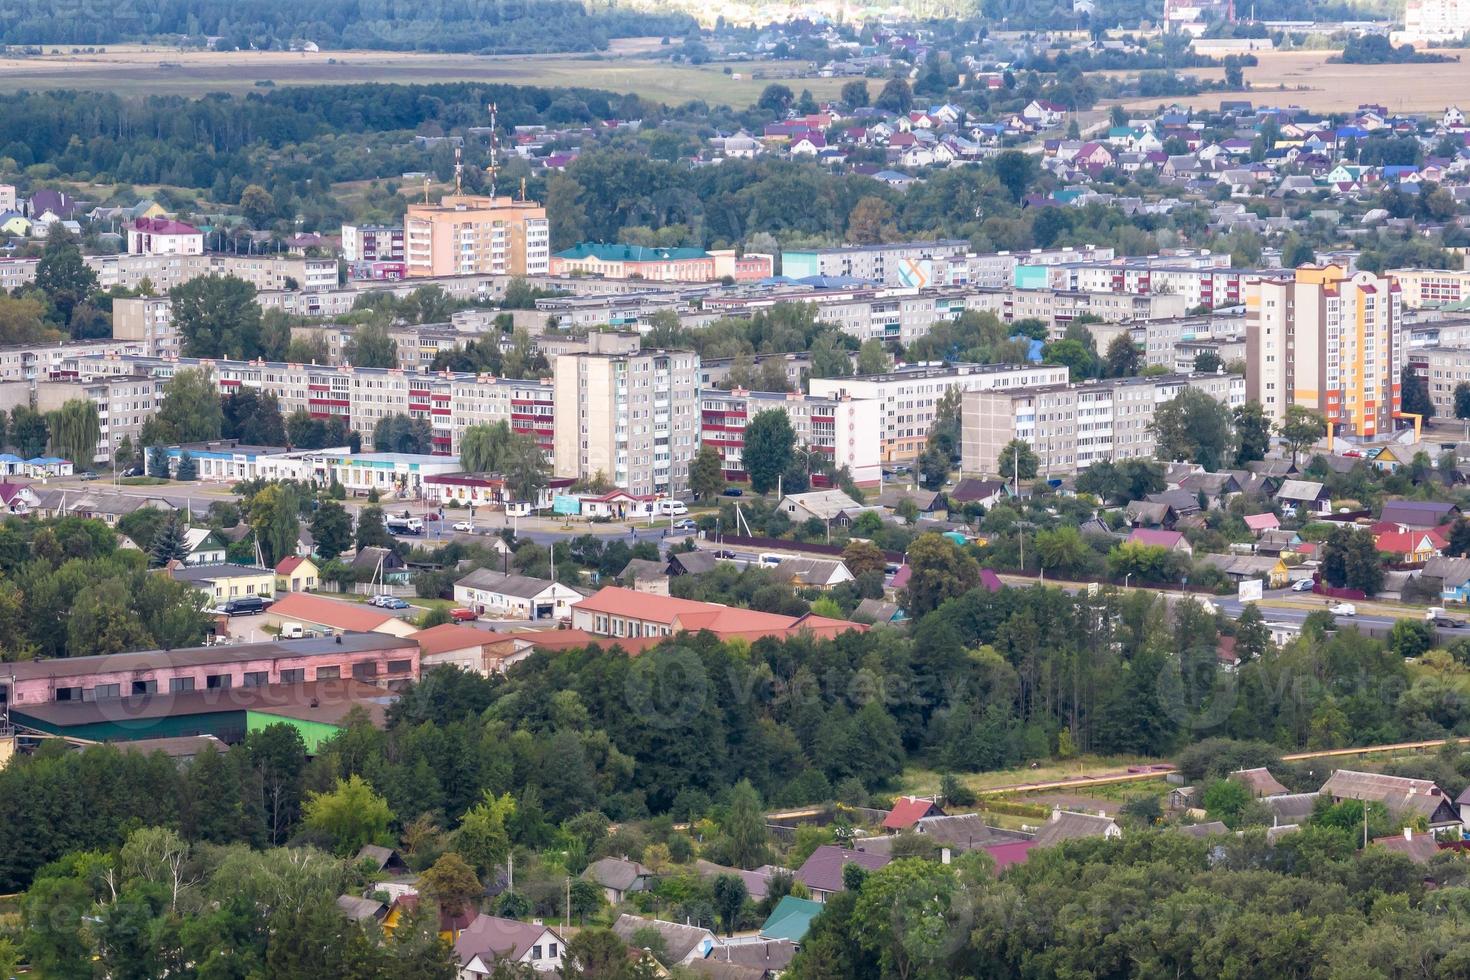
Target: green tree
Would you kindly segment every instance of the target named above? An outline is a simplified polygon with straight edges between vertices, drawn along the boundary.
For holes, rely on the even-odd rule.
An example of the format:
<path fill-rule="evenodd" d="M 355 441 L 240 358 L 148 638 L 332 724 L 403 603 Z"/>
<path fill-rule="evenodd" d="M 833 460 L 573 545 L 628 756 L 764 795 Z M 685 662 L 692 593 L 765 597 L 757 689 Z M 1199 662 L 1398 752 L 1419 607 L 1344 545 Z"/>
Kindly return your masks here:
<path fill-rule="evenodd" d="M 727 935 L 733 935 L 734 931 L 739 927 L 742 913 L 749 896 L 745 883 L 740 877 L 732 874 L 723 874 L 715 877 L 711 885 L 711 892 L 720 920 L 724 926 Z"/>
<path fill-rule="evenodd" d="M 62 324 L 70 324 L 75 307 L 97 290 L 98 281 L 95 271 L 86 265 L 76 238 L 59 222 L 52 225 L 35 271 L 35 284 L 48 298 L 56 311 L 58 321 Z"/>
<path fill-rule="evenodd" d="M 161 567 L 174 560 L 183 561 L 190 553 L 184 537 L 184 528 L 176 514 L 172 514 L 167 521 L 153 536 L 150 546 L 150 563 L 155 567 Z"/>
<path fill-rule="evenodd" d="M 256 301 L 254 285 L 233 276 L 200 276 L 171 288 L 169 293 L 172 303 L 172 320 L 181 340 L 182 353 L 187 356 L 248 360 L 262 356 L 261 337 L 261 309 Z"/>
<path fill-rule="evenodd" d="M 1223 367 L 1224 363 L 1216 352 L 1211 349 L 1199 352 L 1195 357 L 1192 368 L 1195 373 L 1215 373 Z"/>
<path fill-rule="evenodd" d="M 515 813 L 515 801 L 508 793 L 497 797 L 485 790 L 480 801 L 463 815 L 454 843 L 455 849 L 482 875 L 500 867 L 509 853 L 511 842 L 508 826 Z"/>
<path fill-rule="evenodd" d="M 257 184 L 248 184 L 241 193 L 239 203 L 242 215 L 257 229 L 268 228 L 276 216 L 276 203 L 273 196 L 263 187 Z"/>
<path fill-rule="evenodd" d="M 718 451 L 712 445 L 704 444 L 690 463 L 689 488 L 698 499 L 708 501 L 718 498 L 725 488 L 723 461 Z"/>
<path fill-rule="evenodd" d="M 1327 423 L 1320 413 L 1299 405 L 1289 405 L 1286 409 L 1283 420 L 1278 427 L 1278 433 L 1291 452 L 1294 466 L 1300 452 L 1312 446 L 1327 435 Z"/>
<path fill-rule="evenodd" d="M 360 550 L 365 547 L 393 547 L 395 543 L 392 537 L 386 530 L 382 508 L 374 505 L 363 508 L 359 513 L 355 537 L 355 547 Z"/>
<path fill-rule="evenodd" d="M 8 432 L 9 443 L 24 458 L 33 458 L 41 455 L 45 450 L 49 440 L 49 428 L 46 418 L 38 412 L 26 406 L 18 406 L 12 410 Z"/>
<path fill-rule="evenodd" d="M 373 445 L 376 452 L 427 454 L 432 450 L 432 430 L 428 420 L 420 418 L 412 418 L 402 412 L 378 419 L 373 430 Z"/>
<path fill-rule="evenodd" d="M 896 78 L 888 80 L 873 104 L 874 108 L 897 114 L 907 114 L 913 106 L 913 95 L 910 86 L 904 79 Z"/>
<path fill-rule="evenodd" d="M 459 447 L 461 465 L 466 472 L 478 472 L 493 473 L 498 472 L 506 451 L 514 435 L 508 423 L 502 421 L 494 423 L 482 423 L 470 426 L 461 434 Z"/>
<path fill-rule="evenodd" d="M 420 875 L 419 890 L 428 897 L 447 915 L 459 915 L 467 909 L 472 909 L 479 896 L 483 894 L 483 885 L 469 864 L 456 853 L 451 852 L 443 855 L 429 868 Z"/>
<path fill-rule="evenodd" d="M 1205 788 L 1201 801 L 1208 814 L 1234 828 L 1238 819 L 1251 802 L 1251 791 L 1241 782 L 1228 779 L 1218 779 Z"/>
<path fill-rule="evenodd" d="M 857 372 L 861 375 L 882 374 L 892 370 L 893 364 L 891 357 L 877 338 L 869 338 L 861 343 L 858 354 Z"/>
<path fill-rule="evenodd" d="M 963 552 L 948 538 L 932 532 L 920 535 L 910 545 L 907 557 L 910 574 L 909 584 L 905 592 L 904 607 L 910 618 L 916 619 L 939 607 L 946 599 L 962 595 L 979 585 L 979 567 L 973 558 Z"/>
<path fill-rule="evenodd" d="M 198 475 L 197 465 L 191 453 L 184 449 L 181 453 L 175 469 L 174 478 L 179 481 L 192 481 L 197 479 Z"/>
<path fill-rule="evenodd" d="M 961 446 L 962 406 L 962 392 L 958 385 L 946 389 L 935 405 L 935 417 L 928 434 L 928 445 L 944 455 L 947 460 L 958 458 Z"/>
<path fill-rule="evenodd" d="M 308 524 L 316 550 L 322 558 L 329 561 L 353 546 L 353 531 L 351 518 L 343 505 L 332 499 L 320 501 Z M 381 523 L 381 511 L 378 517 Z"/>
<path fill-rule="evenodd" d="M 1041 461 L 1026 441 L 1015 439 L 1006 444 L 997 458 L 997 471 L 1005 480 L 1030 480 L 1036 478 Z"/>
<path fill-rule="evenodd" d="M 1423 421 L 1428 421 L 1433 416 L 1434 410 L 1433 403 L 1429 395 L 1427 378 L 1420 376 L 1412 366 L 1406 364 L 1401 371 L 1401 389 L 1402 411 L 1407 414 L 1416 414 L 1422 416 Z"/>
<path fill-rule="evenodd" d="M 221 435 L 227 439 L 235 439 L 248 445 L 265 446 L 285 446 L 287 435 L 277 396 L 248 386 L 239 386 L 221 400 Z"/>
<path fill-rule="evenodd" d="M 96 404 L 89 399 L 69 399 L 61 408 L 51 415 L 49 425 L 51 444 L 56 454 L 73 462 L 78 469 L 87 470 L 92 469 L 101 435 L 100 419 Z"/>
<path fill-rule="evenodd" d="M 1062 526 L 1057 528 L 1038 530 L 1035 536 L 1035 551 L 1040 567 L 1068 572 L 1084 570 L 1091 561 L 1094 553 L 1084 540 L 1076 527 Z"/>
<path fill-rule="evenodd" d="M 951 958 L 956 958 L 964 945 L 948 942 L 946 938 L 968 928 L 974 910 L 961 896 L 962 889 L 953 867 L 917 858 L 899 859 L 865 876 L 853 912 L 854 933 L 862 947 L 876 955 L 885 977 L 956 976 L 960 971 L 946 968 Z"/>
<path fill-rule="evenodd" d="M 393 368 L 398 366 L 397 345 L 384 326 L 367 322 L 355 328 L 343 348 L 342 355 L 344 362 L 359 367 Z"/>
<path fill-rule="evenodd" d="M 1070 379 L 1075 383 L 1093 376 L 1096 364 L 1096 357 L 1083 343 L 1075 339 L 1065 338 L 1046 345 L 1043 359 L 1045 363 L 1068 366 Z"/>
<path fill-rule="evenodd" d="M 1453 394 L 1454 412 L 1455 418 L 1463 420 L 1470 419 L 1470 382 L 1460 382 L 1455 386 Z"/>
<path fill-rule="evenodd" d="M 263 488 L 249 499 L 246 509 L 266 566 L 273 568 L 283 559 L 294 554 L 300 532 L 298 504 L 295 492 L 289 485 L 272 484 Z"/>
<path fill-rule="evenodd" d="M 1108 377 L 1119 378 L 1136 376 L 1142 368 L 1143 356 L 1127 331 L 1115 336 L 1106 349 L 1105 355 Z"/>
<path fill-rule="evenodd" d="M 756 493 L 764 494 L 776 488 L 778 476 L 790 467 L 794 457 L 795 435 L 786 412 L 780 409 L 767 409 L 758 413 L 750 420 L 745 429 L 743 457 L 744 468 Z"/>
<path fill-rule="evenodd" d="M 338 854 L 353 854 L 365 844 L 385 841 L 393 816 L 385 799 L 374 792 L 373 787 L 354 773 L 346 779 L 338 779 L 333 790 L 309 795 L 305 804 L 305 822 L 308 827 L 332 839 Z"/>
<path fill-rule="evenodd" d="M 728 859 L 737 867 L 747 869 L 756 867 L 765 862 L 768 853 L 766 821 L 760 797 L 749 780 L 741 780 L 732 788 L 726 816 L 720 826 L 723 837 L 727 844 Z"/>
<path fill-rule="evenodd" d="M 149 445 L 165 445 L 207 441 L 220 438 L 223 424 L 223 408 L 212 377 L 206 368 L 186 368 L 177 371 L 164 387 L 162 402 L 156 415 L 144 424 L 142 440 Z"/>
<path fill-rule="evenodd" d="M 1262 406 L 1258 401 L 1252 400 L 1237 408 L 1234 413 L 1234 422 L 1237 445 L 1234 464 L 1239 468 L 1251 461 L 1264 459 L 1271 443 L 1271 424 Z"/>
<path fill-rule="evenodd" d="M 854 109 L 867 107 L 869 103 L 869 88 L 864 80 L 855 80 L 844 83 L 840 91 L 840 100 L 850 109 Z"/>
<path fill-rule="evenodd" d="M 168 479 L 171 475 L 169 458 L 166 449 L 162 446 L 156 445 L 149 448 L 147 452 L 146 467 L 148 476 L 157 479 Z"/>
<path fill-rule="evenodd" d="M 1161 460 L 1194 462 L 1213 472 L 1223 468 L 1233 456 L 1234 435 L 1229 409 L 1222 403 L 1199 389 L 1186 387 L 1170 400 L 1157 407 L 1149 426 L 1157 441 L 1156 456 Z"/>
<path fill-rule="evenodd" d="M 1323 546 L 1321 572 L 1323 579 L 1332 587 L 1358 589 L 1371 597 L 1381 589 L 1384 574 L 1372 533 L 1366 529 L 1352 529 L 1340 526 L 1334 528 Z"/>
<path fill-rule="evenodd" d="M 1035 178 L 1036 170 L 1036 160 L 1031 154 L 1017 150 L 1005 150 L 993 158 L 992 165 L 996 178 L 1010 195 L 1013 201 L 1020 202 Z"/>

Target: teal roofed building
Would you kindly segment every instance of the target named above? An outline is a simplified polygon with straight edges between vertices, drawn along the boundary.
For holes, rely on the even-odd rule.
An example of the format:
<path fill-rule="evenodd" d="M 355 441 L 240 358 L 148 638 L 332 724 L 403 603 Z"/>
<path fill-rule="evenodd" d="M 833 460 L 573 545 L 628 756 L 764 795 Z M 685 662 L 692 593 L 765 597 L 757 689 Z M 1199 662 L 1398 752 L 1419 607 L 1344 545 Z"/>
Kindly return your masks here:
<path fill-rule="evenodd" d="M 761 927 L 760 935 L 763 940 L 788 940 L 795 943 L 800 943 L 810 929 L 812 922 L 823 909 L 822 902 L 785 895 L 778 903 Z"/>

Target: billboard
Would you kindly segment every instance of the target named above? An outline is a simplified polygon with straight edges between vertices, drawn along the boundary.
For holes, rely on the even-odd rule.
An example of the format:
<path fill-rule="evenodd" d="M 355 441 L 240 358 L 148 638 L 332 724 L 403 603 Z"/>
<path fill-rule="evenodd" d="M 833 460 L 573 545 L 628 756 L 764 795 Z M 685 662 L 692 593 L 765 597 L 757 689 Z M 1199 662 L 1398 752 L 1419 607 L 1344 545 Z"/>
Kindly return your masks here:
<path fill-rule="evenodd" d="M 1263 582 L 1258 579 L 1249 579 L 1240 581 L 1238 589 L 1238 600 L 1242 602 L 1257 601 L 1263 599 Z"/>

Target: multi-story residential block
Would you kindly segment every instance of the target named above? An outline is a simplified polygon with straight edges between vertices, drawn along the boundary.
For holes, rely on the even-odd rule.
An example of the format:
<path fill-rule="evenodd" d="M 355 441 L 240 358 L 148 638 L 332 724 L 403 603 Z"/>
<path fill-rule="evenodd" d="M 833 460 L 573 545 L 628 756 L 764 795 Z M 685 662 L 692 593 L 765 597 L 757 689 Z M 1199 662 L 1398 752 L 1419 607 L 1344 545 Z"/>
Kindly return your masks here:
<path fill-rule="evenodd" d="M 127 229 L 128 253 L 134 255 L 202 255 L 204 251 L 203 232 L 191 225 L 165 217 L 137 217 Z"/>
<path fill-rule="evenodd" d="M 1083 316 L 1091 316 L 1110 323 L 1185 316 L 1189 309 L 1185 297 L 1173 294 L 1136 294 L 1107 291 L 1089 292 L 1040 288 L 1013 288 L 1002 290 L 982 290 L 967 299 L 969 307 L 993 312 L 1006 322 L 1028 319 L 1041 320 L 1049 325 L 1053 339 L 1061 338 L 1070 323 Z"/>
<path fill-rule="evenodd" d="M 34 380 L 77 375 L 66 366 L 73 358 L 112 355 L 142 355 L 145 347 L 141 341 L 112 339 L 70 340 L 44 344 L 15 345 L 0 347 L 0 381 Z"/>
<path fill-rule="evenodd" d="M 550 260 L 550 274 L 555 275 L 595 275 L 613 278 L 637 278 L 650 281 L 687 282 L 706 282 L 727 277 L 736 282 L 754 281 L 770 277 L 773 273 L 774 257 L 768 254 L 750 253 L 738 256 L 733 248 L 709 252 L 699 248 L 657 248 L 632 245 L 583 242 L 569 249 L 553 254 Z"/>
<path fill-rule="evenodd" d="M 90 468 L 95 464 L 110 466 L 124 438 L 136 450 L 141 449 L 141 431 L 144 423 L 156 413 L 162 397 L 162 382 L 149 374 L 140 372 L 126 375 L 108 375 L 88 379 L 36 380 L 34 389 L 35 406 L 42 414 L 58 410 L 69 400 L 86 400 L 96 404 L 100 426 L 99 438 L 92 460 L 72 460 L 79 469 Z"/>
<path fill-rule="evenodd" d="M 341 246 L 344 259 L 350 263 L 364 263 L 404 261 L 404 228 L 400 225 L 352 225 L 344 224 L 341 228 Z"/>
<path fill-rule="evenodd" d="M 452 422 L 452 451 L 457 454 L 463 432 L 470 426 L 504 421 L 516 432 L 535 438 L 549 460 L 554 460 L 555 444 L 556 397 L 553 379 L 529 380 L 515 380 L 491 377 L 487 375 L 454 375 L 450 382 L 451 401 L 449 405 Z"/>
<path fill-rule="evenodd" d="M 1059 476 L 1077 472 L 1095 463 L 1154 456 L 1157 442 L 1149 428 L 1157 406 L 1172 399 L 1187 386 L 1200 389 L 1233 409 L 1245 402 L 1245 382 L 1241 376 L 1221 373 L 1127 378 L 1077 384 L 1056 384 L 1006 390 L 972 390 L 962 395 L 962 467 L 965 473 L 997 475 L 997 458 L 1011 440 L 1023 440 L 1038 454 L 1042 476 Z"/>
<path fill-rule="evenodd" d="M 150 356 L 171 356 L 180 354 L 179 336 L 173 325 L 171 299 L 166 295 L 152 297 L 118 298 L 113 301 L 113 339 L 124 341 L 132 341 L 141 344 L 143 353 Z"/>
<path fill-rule="evenodd" d="M 1066 384 L 1069 371 L 1062 365 L 962 364 L 944 368 L 920 367 L 901 369 L 890 374 L 810 380 L 809 391 L 812 396 L 873 402 L 881 406 L 879 425 L 881 462 L 911 461 L 923 452 L 940 400 L 948 390 L 1008 389 L 1044 385 Z"/>
<path fill-rule="evenodd" d="M 811 368 L 811 356 L 809 352 L 758 354 L 745 359 L 730 357 L 701 359 L 701 386 L 703 390 L 732 388 L 731 377 L 738 365 L 747 364 L 760 377 L 764 371 L 769 371 L 768 364 L 775 363 L 780 365 L 789 391 L 800 391 L 806 387 L 806 380 Z"/>
<path fill-rule="evenodd" d="M 33 282 L 39 262 L 39 258 L 6 258 L 0 260 L 0 288 L 10 291 Z M 0 212 L 6 209 L 0 208 Z"/>
<path fill-rule="evenodd" d="M 1019 266 L 1046 266 L 1070 262 L 1108 262 L 1115 256 L 1113 247 L 1078 246 L 1053 249 L 1033 249 L 1027 252 L 968 253 L 964 255 L 933 260 L 931 285 L 1005 288 L 1016 284 L 1016 272 Z"/>
<path fill-rule="evenodd" d="M 1470 298 L 1470 270 L 1412 269 L 1394 269 L 1385 274 L 1399 285 L 1402 306 L 1406 309 L 1416 309 L 1459 304 Z"/>
<path fill-rule="evenodd" d="M 1444 418 L 1455 418 L 1455 388 L 1461 384 L 1470 383 L 1470 346 L 1437 346 L 1414 349 L 1407 353 L 1407 359 L 1418 375 L 1426 380 L 1429 396 L 1434 407 L 1434 415 Z"/>
<path fill-rule="evenodd" d="M 404 223 L 404 259 L 409 277 L 481 274 L 535 275 L 549 272 L 549 232 L 545 209 L 533 202 L 504 197 L 446 195 L 439 204 L 413 204 L 408 207 Z"/>
<path fill-rule="evenodd" d="M 846 467 L 857 483 L 877 483 L 881 480 L 880 446 L 873 436 L 881 427 L 882 404 L 875 399 L 813 396 L 781 392 L 754 392 L 739 388 L 728 391 L 705 389 L 700 393 L 701 443 L 715 448 L 721 456 L 725 478 L 739 482 L 746 478 L 743 463 L 744 431 L 750 420 L 763 411 L 771 409 L 783 411 L 791 423 L 799 450 L 820 453 L 838 468 Z"/>
<path fill-rule="evenodd" d="M 314 289 L 333 288 L 338 284 L 338 261 L 334 258 L 313 258 L 285 255 L 240 255 L 219 253 L 162 255 L 134 254 L 85 256 L 83 261 L 98 274 L 99 287 L 106 290 L 116 286 L 136 290 L 147 280 L 155 293 L 161 294 L 176 286 L 205 275 L 235 276 L 249 282 L 258 290 Z"/>
<path fill-rule="evenodd" d="M 1339 433 L 1368 438 L 1392 431 L 1400 405 L 1400 375 L 1405 362 L 1405 347 L 1400 338 L 1401 309 L 1398 285 L 1390 278 L 1367 272 L 1348 273 L 1338 265 L 1300 268 L 1292 276 L 1254 281 L 1247 291 L 1247 398 L 1261 402 L 1269 418 L 1278 422 L 1293 403 L 1318 411 L 1335 424 Z"/>
<path fill-rule="evenodd" d="M 1181 350 L 1194 344 L 1210 342 L 1226 342 L 1244 338 L 1245 321 L 1243 314 L 1227 313 L 1213 313 L 1195 316 L 1148 320 L 1129 325 L 1134 344 L 1142 348 L 1145 364 L 1171 368 L 1181 359 Z"/>
<path fill-rule="evenodd" d="M 686 351 L 649 350 L 634 354 L 575 354 L 558 357 L 554 366 L 555 471 L 558 476 L 585 478 L 601 473 L 619 487 L 637 495 L 672 495 L 687 489 L 689 463 L 698 448 L 699 355 Z"/>
<path fill-rule="evenodd" d="M 862 245 L 849 245 L 811 250 L 782 251 L 782 275 L 796 279 L 811 277 L 852 277 L 892 286 L 926 286 L 931 284 L 933 261 L 961 257 L 968 251 L 968 242 L 961 240 L 941 240 L 936 241 Z"/>
<path fill-rule="evenodd" d="M 1046 288 L 1061 291 L 1139 295 L 1173 295 L 1183 298 L 1185 310 L 1235 306 L 1243 301 L 1245 284 L 1269 274 L 1260 271 L 1194 264 L 1170 265 L 1170 257 L 1145 257 L 1093 263 L 1077 262 L 1051 265 L 1025 264 L 1016 269 L 1016 285 L 1021 288 Z"/>

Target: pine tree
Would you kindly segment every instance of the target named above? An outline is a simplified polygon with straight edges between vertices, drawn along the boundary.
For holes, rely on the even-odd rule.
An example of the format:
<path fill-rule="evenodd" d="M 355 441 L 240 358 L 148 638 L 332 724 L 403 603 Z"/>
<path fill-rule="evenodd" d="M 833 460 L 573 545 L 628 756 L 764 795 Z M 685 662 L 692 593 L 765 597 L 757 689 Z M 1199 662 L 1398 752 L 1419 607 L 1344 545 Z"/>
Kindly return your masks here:
<path fill-rule="evenodd" d="M 197 479 L 197 465 L 191 454 L 187 451 L 183 451 L 180 456 L 175 475 L 175 479 L 182 481 L 191 481 Z"/>
<path fill-rule="evenodd" d="M 184 537 L 184 529 L 178 520 L 177 515 L 172 515 L 168 521 L 155 535 L 151 545 L 151 564 L 156 567 L 164 566 L 171 560 L 184 560 L 188 554 L 188 547 Z"/>
<path fill-rule="evenodd" d="M 166 480 L 169 476 L 169 464 L 166 450 L 161 446 L 153 446 L 147 450 L 147 476 Z"/>

